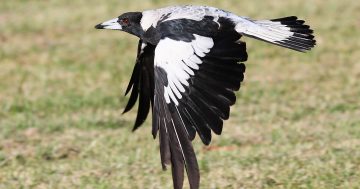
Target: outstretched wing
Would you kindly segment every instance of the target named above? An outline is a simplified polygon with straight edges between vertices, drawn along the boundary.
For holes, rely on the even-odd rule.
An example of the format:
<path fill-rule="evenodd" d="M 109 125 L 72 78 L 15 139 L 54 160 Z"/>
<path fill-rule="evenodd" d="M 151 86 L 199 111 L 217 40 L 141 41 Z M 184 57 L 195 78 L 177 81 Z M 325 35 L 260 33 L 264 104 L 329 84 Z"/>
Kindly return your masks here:
<path fill-rule="evenodd" d="M 139 100 L 138 107 L 138 111 L 135 123 L 133 130 L 136 130 L 146 119 L 150 109 L 150 103 L 153 107 L 154 91 L 154 54 L 155 46 L 144 42 L 140 39 L 138 46 L 137 58 L 132 75 L 125 94 L 126 95 L 131 91 L 130 97 L 128 102 L 123 113 L 125 113 L 132 109 L 138 98 Z"/>
<path fill-rule="evenodd" d="M 164 169 L 171 164 L 175 188 L 182 188 L 184 176 L 184 166 L 186 169 L 191 189 L 199 188 L 199 172 L 196 157 L 191 142 L 197 132 L 204 144 L 208 145 L 211 140 L 211 130 L 216 134 L 221 134 L 223 123 L 229 116 L 230 106 L 234 104 L 236 99 L 234 92 L 240 88 L 240 84 L 244 77 L 245 64 L 239 63 L 247 60 L 246 46 L 244 42 L 237 41 L 242 37 L 234 29 L 232 22 L 221 18 L 216 22 L 210 17 L 204 17 L 203 21 L 198 21 L 182 19 L 162 22 L 158 27 L 162 36 L 155 50 L 155 60 L 154 65 L 155 83 L 153 117 L 153 132 L 154 138 L 159 130 L 161 160 Z"/>

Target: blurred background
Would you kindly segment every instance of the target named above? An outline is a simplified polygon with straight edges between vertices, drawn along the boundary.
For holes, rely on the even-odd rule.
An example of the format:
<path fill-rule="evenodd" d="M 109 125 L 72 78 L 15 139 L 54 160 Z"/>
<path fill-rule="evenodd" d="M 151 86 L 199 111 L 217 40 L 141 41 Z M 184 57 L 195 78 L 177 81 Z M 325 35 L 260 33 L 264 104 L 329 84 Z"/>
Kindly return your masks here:
<path fill-rule="evenodd" d="M 0 188 L 119 188 L 123 189 L 144 188 L 172 188 L 171 171 L 162 172 L 157 140 L 152 140 L 150 120 L 133 134 L 131 131 L 137 111 L 120 115 L 128 98 L 123 96 L 134 65 L 138 38 L 121 32 L 94 30 L 94 25 L 129 11 L 139 11 L 179 4 L 190 4 L 214 6 L 257 19 L 268 19 L 294 15 L 304 20 L 314 29 L 318 46 L 312 51 L 305 54 L 284 49 L 251 39 L 243 38 L 247 43 L 249 56 L 244 84 L 238 94 L 237 104 L 232 108 L 230 120 L 226 121 L 221 136 L 214 136 L 210 147 L 204 147 L 197 136 L 194 142 L 201 171 L 201 188 L 325 188 L 360 188 L 360 50 L 360 3 L 356 0 L 293 0 L 289 1 L 233 0 L 192 1 L 156 0 L 149 1 L 137 0 L 128 1 L 122 0 L 97 1 L 93 0 L 48 0 L 44 1 L 2 0 L 0 4 Z"/>

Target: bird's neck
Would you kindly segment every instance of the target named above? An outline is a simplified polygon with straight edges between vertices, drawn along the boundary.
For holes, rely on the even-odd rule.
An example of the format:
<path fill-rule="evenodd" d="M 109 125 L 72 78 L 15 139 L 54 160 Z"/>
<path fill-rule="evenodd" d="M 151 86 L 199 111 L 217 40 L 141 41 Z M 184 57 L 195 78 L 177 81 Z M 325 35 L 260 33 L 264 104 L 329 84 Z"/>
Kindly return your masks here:
<path fill-rule="evenodd" d="M 158 31 L 157 29 L 152 26 L 145 32 L 143 32 L 143 33 L 140 37 L 143 41 L 147 42 L 153 45 L 157 45 L 160 40 L 161 36 L 161 35 Z"/>

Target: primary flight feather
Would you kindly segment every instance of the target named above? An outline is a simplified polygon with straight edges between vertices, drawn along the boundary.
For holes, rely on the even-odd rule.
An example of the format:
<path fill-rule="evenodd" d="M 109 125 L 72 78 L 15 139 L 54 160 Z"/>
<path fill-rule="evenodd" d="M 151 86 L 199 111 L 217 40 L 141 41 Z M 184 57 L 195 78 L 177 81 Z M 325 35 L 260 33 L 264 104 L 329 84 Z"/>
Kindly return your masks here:
<path fill-rule="evenodd" d="M 219 135 L 222 131 L 223 121 L 229 118 L 230 107 L 237 100 L 234 91 L 238 91 L 244 78 L 245 66 L 242 62 L 247 61 L 246 43 L 239 40 L 243 35 L 294 50 L 304 52 L 309 50 L 315 46 L 313 31 L 302 21 L 293 16 L 269 20 L 254 20 L 247 17 L 238 16 L 230 12 L 213 7 L 189 6 L 175 6 L 140 12 L 129 12 L 95 26 L 98 29 L 120 30 L 134 35 L 140 38 L 135 66 L 128 86 L 126 90 L 126 95 L 131 91 L 129 100 L 124 112 L 130 111 L 139 99 L 136 121 L 133 130 L 137 129 L 145 120 L 151 108 L 152 112 L 152 133 L 155 138 L 159 132 L 161 162 L 164 170 L 171 164 L 174 188 L 179 189 L 183 188 L 184 170 L 186 170 L 191 189 L 199 189 L 200 177 L 196 156 L 191 143 L 197 133 L 204 144 L 208 145 L 211 140 L 211 131 Z"/>

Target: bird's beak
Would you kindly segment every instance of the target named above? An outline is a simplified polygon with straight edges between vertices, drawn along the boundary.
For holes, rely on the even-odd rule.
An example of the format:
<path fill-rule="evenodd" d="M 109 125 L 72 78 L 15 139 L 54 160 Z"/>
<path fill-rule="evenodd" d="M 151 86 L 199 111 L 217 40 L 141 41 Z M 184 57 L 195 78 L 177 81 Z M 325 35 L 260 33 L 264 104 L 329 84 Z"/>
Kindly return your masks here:
<path fill-rule="evenodd" d="M 118 18 L 113 18 L 115 19 L 112 19 L 108 21 L 101 23 L 95 26 L 96 29 L 105 29 L 118 30 L 122 30 L 122 28 L 120 24 L 118 22 Z"/>

